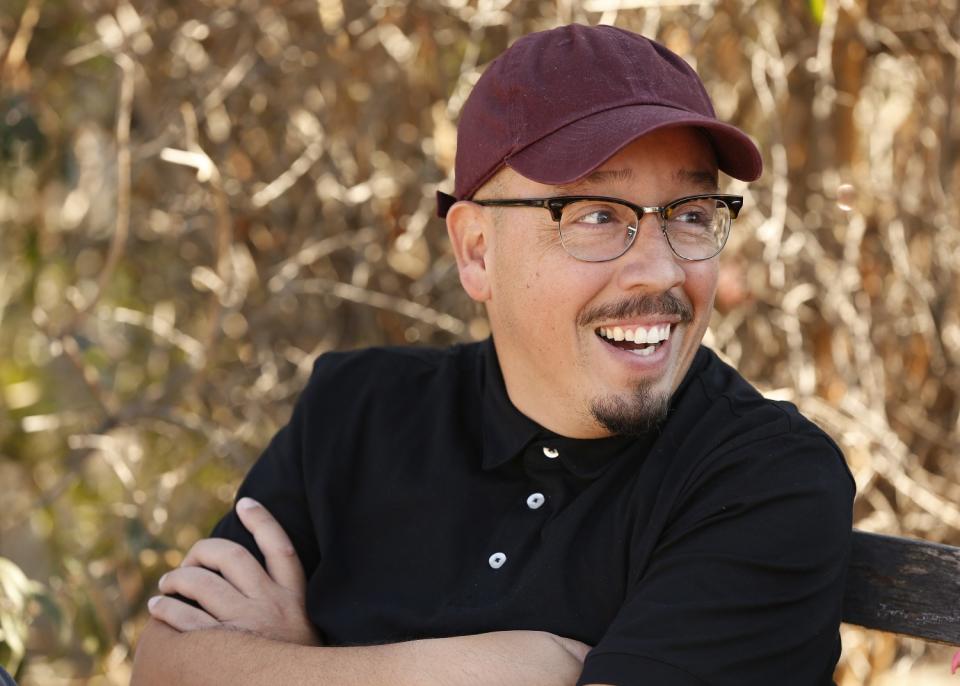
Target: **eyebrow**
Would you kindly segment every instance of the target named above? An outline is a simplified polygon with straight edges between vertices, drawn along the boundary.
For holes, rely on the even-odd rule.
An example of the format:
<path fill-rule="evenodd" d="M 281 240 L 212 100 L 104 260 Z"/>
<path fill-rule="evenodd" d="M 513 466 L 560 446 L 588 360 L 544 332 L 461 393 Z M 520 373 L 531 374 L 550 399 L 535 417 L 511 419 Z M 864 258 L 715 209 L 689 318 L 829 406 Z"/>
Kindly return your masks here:
<path fill-rule="evenodd" d="M 633 181 L 634 175 L 631 168 L 610 170 L 601 170 L 595 171 L 580 179 L 568 184 L 562 184 L 555 187 L 565 193 L 579 190 L 586 186 L 590 186 L 613 182 L 624 182 Z M 675 182 L 681 185 L 691 185 L 698 189 L 715 192 L 718 188 L 717 172 L 711 170 L 701 169 L 690 170 L 686 169 L 678 169 L 673 176 Z"/>
<path fill-rule="evenodd" d="M 561 184 L 556 187 L 562 191 L 567 192 L 580 189 L 584 186 L 597 185 L 610 182 L 621 182 L 633 180 L 633 170 L 625 167 L 624 169 L 608 170 L 598 170 L 591 173 L 586 176 L 568 184 Z"/>
<path fill-rule="evenodd" d="M 674 179 L 679 183 L 686 183 L 706 190 L 713 191 L 718 189 L 717 171 L 680 169 L 675 172 Z"/>

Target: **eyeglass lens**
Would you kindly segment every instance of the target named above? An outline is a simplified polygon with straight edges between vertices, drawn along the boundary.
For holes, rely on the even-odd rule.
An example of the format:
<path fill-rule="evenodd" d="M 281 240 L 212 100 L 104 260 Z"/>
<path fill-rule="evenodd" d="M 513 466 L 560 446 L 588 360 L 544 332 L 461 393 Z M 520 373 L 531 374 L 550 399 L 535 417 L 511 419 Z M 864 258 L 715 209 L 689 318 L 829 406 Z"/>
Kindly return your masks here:
<path fill-rule="evenodd" d="M 639 220 L 636 212 L 630 207 L 611 201 L 598 201 L 584 200 L 567 205 L 562 212 L 559 228 L 563 245 L 572 256 L 586 261 L 602 261 L 614 259 L 624 253 L 632 243 L 638 230 Z M 730 229 L 732 214 L 725 202 L 714 199 L 695 199 L 669 205 L 664 210 L 661 226 L 671 248 L 678 256 L 690 260 L 703 260 L 714 256 L 722 249 Z"/>

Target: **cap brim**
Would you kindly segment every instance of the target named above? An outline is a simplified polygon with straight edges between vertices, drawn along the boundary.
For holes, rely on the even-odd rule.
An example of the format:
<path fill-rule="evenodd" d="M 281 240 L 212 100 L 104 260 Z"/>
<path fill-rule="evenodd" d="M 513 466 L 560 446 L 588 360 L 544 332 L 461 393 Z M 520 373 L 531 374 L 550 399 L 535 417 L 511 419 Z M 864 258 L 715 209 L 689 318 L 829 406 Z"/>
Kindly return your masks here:
<path fill-rule="evenodd" d="M 710 139 L 716 153 L 719 169 L 734 178 L 749 182 L 759 178 L 762 172 L 762 160 L 759 150 L 748 136 L 735 127 L 688 111 L 657 105 L 629 105 L 599 112 L 573 122 L 542 138 L 506 159 L 506 164 L 520 174 L 537 182 L 555 185 L 571 183 L 593 171 L 625 146 L 640 137 L 660 129 L 682 126 L 693 126 L 702 129 Z"/>

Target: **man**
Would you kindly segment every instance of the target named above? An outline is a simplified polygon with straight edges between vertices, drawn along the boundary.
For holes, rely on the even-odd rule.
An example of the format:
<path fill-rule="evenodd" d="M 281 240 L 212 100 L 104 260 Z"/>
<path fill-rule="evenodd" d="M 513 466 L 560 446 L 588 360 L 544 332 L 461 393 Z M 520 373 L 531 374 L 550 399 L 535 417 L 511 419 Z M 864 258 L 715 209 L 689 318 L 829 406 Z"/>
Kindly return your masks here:
<path fill-rule="evenodd" d="M 748 136 L 716 119 L 703 85 L 683 60 L 652 41 L 616 28 L 571 26 L 523 37 L 487 69 L 464 108 L 458 131 L 455 192 L 438 195 L 465 291 L 488 311 L 493 340 L 441 350 L 391 348 L 321 356 L 291 419 L 246 478 L 235 510 L 162 581 L 138 654 L 134 679 L 140 683 L 509 684 L 651 684 L 658 685 L 829 684 L 839 653 L 838 628 L 851 525 L 852 480 L 836 445 L 790 405 L 766 400 L 700 343 L 709 321 L 718 278 L 718 258 L 743 199 L 718 193 L 718 170 L 747 181 L 759 177 L 762 159 Z"/>

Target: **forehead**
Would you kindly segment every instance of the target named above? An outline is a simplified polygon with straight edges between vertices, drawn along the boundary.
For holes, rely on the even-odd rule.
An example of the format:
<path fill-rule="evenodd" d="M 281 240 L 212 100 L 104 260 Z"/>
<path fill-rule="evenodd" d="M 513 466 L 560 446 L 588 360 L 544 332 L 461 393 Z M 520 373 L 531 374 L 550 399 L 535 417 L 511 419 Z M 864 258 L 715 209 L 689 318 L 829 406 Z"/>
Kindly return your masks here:
<path fill-rule="evenodd" d="M 652 176 L 674 184 L 717 186 L 717 161 L 713 148 L 706 136 L 698 129 L 690 127 L 677 127 L 657 131 L 634 140 L 593 171 L 571 184 L 564 185 L 615 184 L 635 182 L 640 178 Z"/>
<path fill-rule="evenodd" d="M 608 162 L 599 169 L 571 183 L 556 186 L 557 190 L 563 193 L 568 194 L 589 189 L 593 187 L 618 186 L 627 186 L 636 184 L 639 176 L 630 166 L 619 166 L 616 162 L 612 163 Z M 706 166 L 678 166 L 670 173 L 658 177 L 670 186 L 708 192 L 716 191 L 718 185 L 717 172 Z"/>

